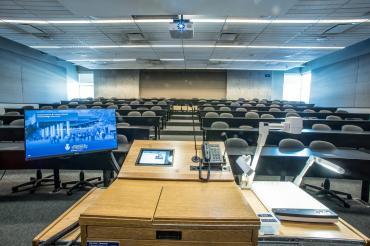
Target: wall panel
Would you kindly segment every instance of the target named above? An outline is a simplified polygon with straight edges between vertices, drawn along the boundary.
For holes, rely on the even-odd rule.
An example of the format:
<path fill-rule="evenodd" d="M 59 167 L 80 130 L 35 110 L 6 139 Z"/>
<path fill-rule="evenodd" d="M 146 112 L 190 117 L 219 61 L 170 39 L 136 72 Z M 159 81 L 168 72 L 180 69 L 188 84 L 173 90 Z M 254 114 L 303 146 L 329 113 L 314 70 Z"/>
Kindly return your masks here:
<path fill-rule="evenodd" d="M 94 70 L 94 89 L 95 97 L 103 96 L 104 97 L 131 98 L 135 98 L 139 97 L 139 70 Z"/>
<path fill-rule="evenodd" d="M 164 71 L 142 70 L 140 74 L 140 97 L 156 97 L 179 98 L 222 98 L 226 97 L 226 72 L 222 71 Z"/>

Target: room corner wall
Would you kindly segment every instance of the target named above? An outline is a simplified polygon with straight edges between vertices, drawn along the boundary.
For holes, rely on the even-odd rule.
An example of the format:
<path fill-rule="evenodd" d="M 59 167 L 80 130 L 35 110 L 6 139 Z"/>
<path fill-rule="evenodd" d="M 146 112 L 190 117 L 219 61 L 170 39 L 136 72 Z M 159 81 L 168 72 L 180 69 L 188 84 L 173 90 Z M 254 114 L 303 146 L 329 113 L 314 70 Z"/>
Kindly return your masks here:
<path fill-rule="evenodd" d="M 311 70 L 312 76 L 310 102 L 314 103 L 318 106 L 330 106 L 353 107 L 370 107 L 370 53 L 322 67 Z"/>
<path fill-rule="evenodd" d="M 139 98 L 139 90 L 140 70 L 94 70 L 94 93 L 96 98 L 101 96 L 106 97 L 129 98 Z"/>
<path fill-rule="evenodd" d="M 0 103 L 45 103 L 56 102 L 67 98 L 67 80 L 68 76 L 74 76 L 75 70 L 73 69 L 74 65 L 25 46 L 0 37 L 0 72 L 1 76 L 0 85 Z M 67 74 L 67 65 L 69 71 Z"/>

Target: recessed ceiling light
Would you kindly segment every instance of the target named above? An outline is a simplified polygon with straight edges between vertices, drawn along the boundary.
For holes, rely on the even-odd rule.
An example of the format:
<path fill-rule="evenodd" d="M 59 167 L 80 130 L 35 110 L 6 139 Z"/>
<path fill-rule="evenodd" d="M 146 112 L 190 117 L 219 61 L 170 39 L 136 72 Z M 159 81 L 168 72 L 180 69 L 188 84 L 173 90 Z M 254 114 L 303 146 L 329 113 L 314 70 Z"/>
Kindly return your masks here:
<path fill-rule="evenodd" d="M 341 46 L 272 46 L 264 45 L 260 46 L 242 45 L 98 45 L 94 46 L 30 46 L 31 48 L 40 49 L 106 49 L 129 48 L 227 48 L 246 49 L 244 48 L 253 49 L 336 49 L 334 50 L 346 48 Z"/>
<path fill-rule="evenodd" d="M 160 59 L 160 61 L 184 61 L 184 58 L 162 58 L 164 59 Z"/>
<path fill-rule="evenodd" d="M 370 20 L 366 18 L 362 19 L 301 19 L 256 19 L 234 18 L 203 18 L 205 19 L 198 18 L 190 19 L 191 22 L 196 23 L 225 23 L 256 24 L 327 24 L 331 23 L 335 24 L 348 23 L 356 23 L 370 22 Z M 155 18 L 151 19 L 87 19 L 83 20 L 79 19 L 73 20 L 74 19 L 66 20 L 46 20 L 24 19 L 0 19 L 0 21 L 7 23 L 30 24 L 119 24 L 124 23 L 128 24 L 132 23 L 169 23 L 173 21 L 173 19 L 168 18 L 160 19 Z"/>
<path fill-rule="evenodd" d="M 209 61 L 224 62 L 275 62 L 280 63 L 278 62 L 285 63 L 305 63 L 308 61 L 296 60 L 290 60 L 272 59 L 209 59 Z"/>
<path fill-rule="evenodd" d="M 73 62 L 129 62 L 136 61 L 136 59 L 70 59 L 72 60 L 68 60 L 66 61 Z"/>

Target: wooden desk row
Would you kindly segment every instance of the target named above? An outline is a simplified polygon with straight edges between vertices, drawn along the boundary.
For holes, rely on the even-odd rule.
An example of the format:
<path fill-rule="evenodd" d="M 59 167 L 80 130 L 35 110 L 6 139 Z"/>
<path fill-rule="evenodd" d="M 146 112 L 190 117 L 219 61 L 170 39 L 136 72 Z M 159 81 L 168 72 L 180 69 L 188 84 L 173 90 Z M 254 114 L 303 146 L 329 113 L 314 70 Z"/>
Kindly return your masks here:
<path fill-rule="evenodd" d="M 290 108 L 295 110 L 298 112 L 300 112 L 306 109 L 310 109 L 318 112 L 320 110 L 328 110 L 332 112 L 334 112 L 338 109 L 334 107 L 312 107 L 306 106 L 308 107 L 290 107 Z M 232 111 L 236 110 L 236 108 L 244 108 L 248 110 L 249 111 L 253 110 L 262 111 L 267 111 L 272 108 L 271 107 L 267 107 L 247 106 L 241 106 L 243 105 L 237 106 L 232 106 L 230 105 L 226 107 L 232 108 L 231 109 Z M 215 111 L 216 110 L 220 110 L 221 107 L 225 107 L 225 106 L 221 106 L 213 105 L 211 106 L 198 106 L 197 109 L 201 111 L 204 111 L 204 108 L 207 107 L 213 107 Z M 289 108 L 283 107 L 277 107 L 282 111 Z"/>
<path fill-rule="evenodd" d="M 343 119 L 350 119 L 354 118 L 358 119 L 369 120 L 370 118 L 370 114 L 358 113 L 322 113 L 314 112 L 316 113 L 300 112 L 296 112 L 303 118 L 309 118 L 314 117 L 320 119 L 326 119 L 327 116 L 333 115 L 341 117 Z M 216 110 L 214 111 L 199 111 L 199 116 L 201 117 L 205 117 L 205 115 L 209 112 L 214 112 L 219 114 L 224 113 L 229 113 L 233 115 L 235 117 L 244 117 L 247 112 L 235 111 L 226 111 Z M 279 112 L 259 111 L 255 111 L 255 113 L 259 114 L 260 118 L 262 114 L 268 114 L 272 115 L 276 118 L 285 118 L 286 116 L 289 112 Z"/>
<path fill-rule="evenodd" d="M 201 117 L 201 128 L 207 127 L 211 127 L 212 123 L 218 121 L 222 121 L 228 124 L 230 128 L 237 128 L 242 125 L 248 125 L 254 128 L 259 128 L 259 122 L 280 123 L 286 120 L 282 118 L 268 119 L 250 119 L 237 117 L 231 118 L 209 117 Z M 332 130 L 341 130 L 342 125 L 348 125 L 348 124 L 360 126 L 364 131 L 370 131 L 370 120 L 335 120 L 313 119 L 303 119 L 303 129 L 311 129 L 314 124 L 325 124 L 330 126 Z"/>
<path fill-rule="evenodd" d="M 300 134 L 292 134 L 279 130 L 270 130 L 268 137 L 266 141 L 266 145 L 270 145 L 277 146 L 282 139 L 287 138 L 292 138 L 300 140 L 305 146 L 309 146 L 312 141 L 317 140 L 327 141 L 333 143 L 336 147 L 361 148 L 370 149 L 370 132 L 368 131 L 358 133 L 356 132 L 345 132 L 338 130 L 323 131 L 310 129 L 303 129 Z M 229 138 L 236 137 L 241 138 L 247 141 L 249 145 L 257 145 L 257 141 L 259 133 L 259 128 L 247 129 L 233 128 L 221 129 L 217 129 L 209 127 L 203 127 L 203 141 L 223 141 L 222 133 L 226 133 Z"/>

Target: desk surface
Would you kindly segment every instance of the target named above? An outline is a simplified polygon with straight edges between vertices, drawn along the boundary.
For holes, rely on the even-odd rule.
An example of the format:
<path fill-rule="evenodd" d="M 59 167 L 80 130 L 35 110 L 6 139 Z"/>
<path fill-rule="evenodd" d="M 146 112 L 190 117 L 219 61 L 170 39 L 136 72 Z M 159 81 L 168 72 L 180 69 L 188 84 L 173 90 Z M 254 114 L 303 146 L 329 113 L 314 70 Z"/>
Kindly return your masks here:
<path fill-rule="evenodd" d="M 340 220 L 334 224 L 314 223 L 293 222 L 285 221 L 281 221 L 281 227 L 278 235 L 267 235 L 265 236 L 259 235 L 259 241 L 280 241 L 284 239 L 298 239 L 302 240 L 306 239 L 317 240 L 324 240 L 328 241 L 328 243 L 336 240 L 348 242 L 349 241 L 357 242 L 361 245 L 366 245 L 370 243 L 370 239 L 358 231 L 342 219 L 338 219 Z M 251 206 L 255 213 L 265 213 L 269 211 L 261 202 L 255 194 L 250 190 L 241 190 L 244 196 Z"/>
<path fill-rule="evenodd" d="M 136 179 L 169 180 L 199 180 L 198 171 L 190 170 L 190 166 L 198 166 L 198 163 L 194 163 L 190 160 L 195 154 L 194 145 L 194 141 L 162 141 L 140 140 L 135 140 L 131 147 L 120 172 L 117 178 Z M 140 152 L 141 148 L 164 149 L 174 149 L 174 156 L 173 165 L 164 167 L 162 166 L 140 166 L 136 165 L 136 161 Z M 212 171 L 210 177 L 212 181 L 234 181 L 234 179 L 231 171 Z M 224 146 L 222 142 L 215 142 L 221 145 L 221 151 L 224 151 Z M 201 151 L 198 149 L 198 155 L 201 155 Z M 227 156 L 226 157 L 226 162 L 229 163 Z M 205 176 L 206 171 L 204 171 Z"/>
<path fill-rule="evenodd" d="M 333 158 L 355 160 L 366 160 L 370 161 L 370 154 L 362 151 L 351 149 L 345 149 L 339 148 L 333 151 L 329 152 L 314 151 L 308 148 L 304 148 L 303 150 L 297 151 L 291 151 L 287 150 L 279 149 L 279 147 L 273 147 L 265 146 L 261 152 L 261 156 L 273 156 L 282 157 L 280 156 L 287 157 L 308 157 L 311 155 L 324 158 Z M 248 153 L 255 154 L 256 147 L 248 147 Z"/>
<path fill-rule="evenodd" d="M 138 223 L 144 227 L 159 226 L 166 224 L 167 227 L 171 225 L 198 224 L 206 224 L 218 227 L 225 225 L 238 225 L 242 227 L 259 224 L 259 220 L 247 202 L 234 182 L 208 182 L 208 183 L 196 181 L 191 182 L 175 181 L 129 180 L 118 179 L 90 206 L 82 213 L 80 219 L 81 225 L 99 225 L 110 219 L 109 226 L 119 226 L 136 224 Z"/>

